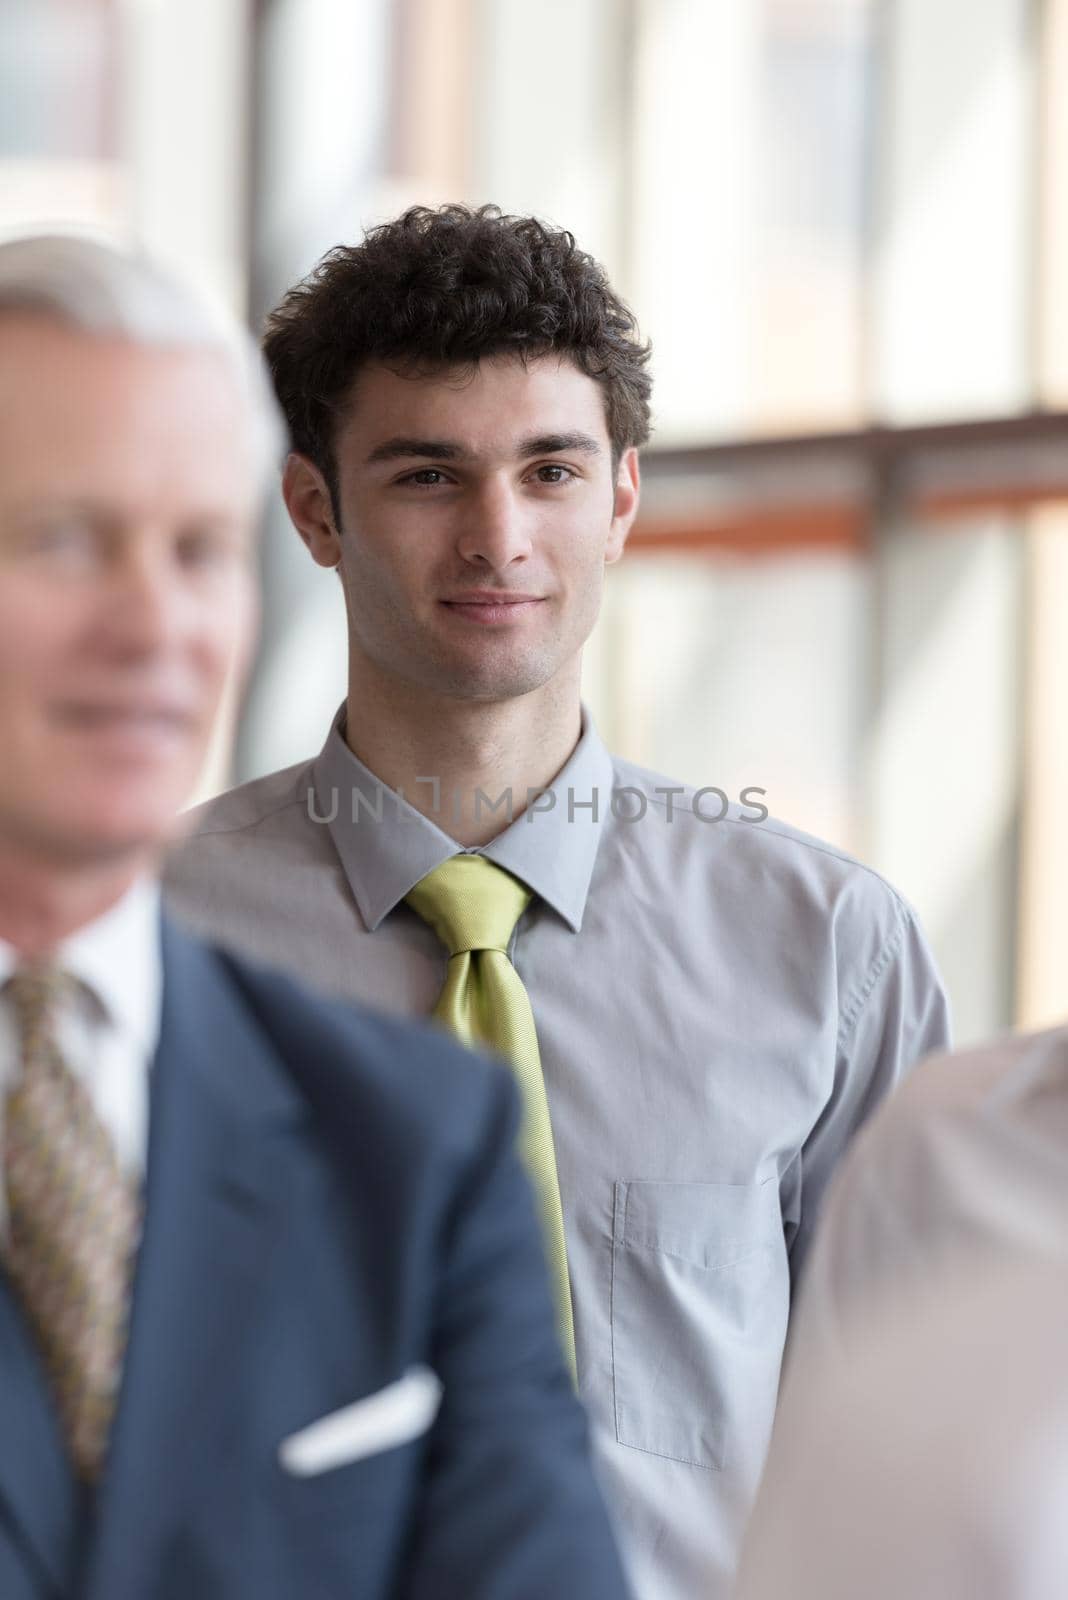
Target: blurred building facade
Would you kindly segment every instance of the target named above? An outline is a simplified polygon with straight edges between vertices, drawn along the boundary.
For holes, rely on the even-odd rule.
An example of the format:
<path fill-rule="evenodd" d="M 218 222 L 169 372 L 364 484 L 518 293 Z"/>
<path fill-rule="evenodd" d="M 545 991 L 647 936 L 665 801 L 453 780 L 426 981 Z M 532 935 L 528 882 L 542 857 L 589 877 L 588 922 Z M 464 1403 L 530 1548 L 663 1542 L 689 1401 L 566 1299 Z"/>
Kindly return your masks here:
<path fill-rule="evenodd" d="M 611 573 L 604 616 L 587 655 L 587 696 L 607 740 L 628 757 L 698 784 L 764 788 L 772 811 L 855 852 L 887 874 L 920 908 L 951 986 L 960 1039 L 1064 1016 L 1068 841 L 1068 436 L 1068 0 L 538 0 L 81 0 L 0 0 L 0 229 L 68 223 L 139 236 L 255 320 L 327 247 L 415 201 L 488 200 L 568 226 L 606 264 L 654 342 L 656 433 L 645 462 L 646 508 L 625 561 Z M 337 584 L 308 561 L 277 505 L 267 518 L 264 645 L 252 696 L 233 745 L 232 776 L 246 778 L 315 750 L 344 691 L 344 625 Z M 222 731 L 216 783 L 232 741 Z"/>

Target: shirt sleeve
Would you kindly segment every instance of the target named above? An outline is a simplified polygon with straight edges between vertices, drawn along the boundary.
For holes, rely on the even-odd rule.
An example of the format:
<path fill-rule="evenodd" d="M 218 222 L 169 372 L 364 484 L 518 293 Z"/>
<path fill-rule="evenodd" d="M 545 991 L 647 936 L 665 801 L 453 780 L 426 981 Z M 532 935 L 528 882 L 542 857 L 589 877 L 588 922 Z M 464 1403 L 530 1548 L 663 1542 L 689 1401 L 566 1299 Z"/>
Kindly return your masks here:
<path fill-rule="evenodd" d="M 873 1112 L 888 1098 L 923 1057 L 946 1050 L 951 1036 L 948 1001 L 933 956 L 914 912 L 898 900 L 896 921 L 857 990 L 845 998 L 839 1024 L 833 1089 L 823 1112 L 801 1152 L 793 1235 L 790 1241 L 791 1278 L 795 1289 L 804 1272 L 827 1188 L 848 1145 Z"/>

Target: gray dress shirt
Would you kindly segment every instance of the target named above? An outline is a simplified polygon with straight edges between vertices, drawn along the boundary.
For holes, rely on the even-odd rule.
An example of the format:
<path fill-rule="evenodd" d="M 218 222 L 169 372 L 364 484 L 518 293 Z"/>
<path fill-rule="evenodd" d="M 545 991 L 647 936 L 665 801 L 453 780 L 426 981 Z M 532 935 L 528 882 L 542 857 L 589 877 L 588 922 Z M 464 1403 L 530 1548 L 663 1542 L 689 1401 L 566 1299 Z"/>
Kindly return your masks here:
<path fill-rule="evenodd" d="M 693 791 L 611 757 L 587 720 L 579 745 L 551 788 L 482 851 L 535 891 L 509 952 L 532 999 L 554 1130 L 574 1307 L 580 1392 L 591 1416 L 599 1471 L 642 1600 L 720 1600 L 727 1592 L 770 1435 L 793 1283 L 804 1259 L 824 1189 L 846 1142 L 914 1061 L 947 1041 L 946 999 L 912 910 L 878 875 L 833 849 L 746 808 L 724 809 L 712 791 Z M 441 827 L 383 787 L 347 750 L 337 720 L 318 759 L 239 788 L 201 809 L 167 876 L 171 905 L 200 931 L 296 971 L 314 984 L 402 1014 L 429 1013 L 445 979 L 446 951 L 402 898 L 421 877 L 460 848 L 448 834 L 448 795 L 440 795 Z"/>

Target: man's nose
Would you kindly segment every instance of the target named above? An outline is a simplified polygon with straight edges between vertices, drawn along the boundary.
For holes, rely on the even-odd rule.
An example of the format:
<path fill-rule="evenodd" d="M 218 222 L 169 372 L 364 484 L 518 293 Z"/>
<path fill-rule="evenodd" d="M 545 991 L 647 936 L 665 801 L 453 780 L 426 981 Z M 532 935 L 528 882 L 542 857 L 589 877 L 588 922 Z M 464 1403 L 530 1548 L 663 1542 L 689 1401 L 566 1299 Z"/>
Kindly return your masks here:
<path fill-rule="evenodd" d="M 129 544 L 116 559 L 109 577 L 106 633 L 108 644 L 118 654 L 134 656 L 153 654 L 180 638 L 188 625 L 188 598 L 164 552 L 146 541 Z"/>
<path fill-rule="evenodd" d="M 499 570 L 526 558 L 531 552 L 529 512 L 522 504 L 512 485 L 504 481 L 490 481 L 480 486 L 464 507 L 462 525 L 456 546 L 463 559 L 472 564 Z"/>

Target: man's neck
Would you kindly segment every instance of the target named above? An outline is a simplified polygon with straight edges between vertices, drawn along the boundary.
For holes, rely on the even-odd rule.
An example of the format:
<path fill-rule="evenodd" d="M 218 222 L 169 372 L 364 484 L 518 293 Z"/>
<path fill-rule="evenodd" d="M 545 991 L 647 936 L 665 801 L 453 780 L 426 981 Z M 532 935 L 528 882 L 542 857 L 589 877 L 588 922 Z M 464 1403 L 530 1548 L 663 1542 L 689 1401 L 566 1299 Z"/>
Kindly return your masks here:
<path fill-rule="evenodd" d="M 139 876 L 152 865 L 147 859 L 78 866 L 49 864 L 12 853 L 0 846 L 0 938 L 29 960 L 48 956 L 60 943 L 105 914 L 123 897 Z"/>
<path fill-rule="evenodd" d="M 581 712 L 577 689 L 560 697 L 544 691 L 502 702 L 421 699 L 417 704 L 385 702 L 350 685 L 347 716 L 347 743 L 352 751 L 375 776 L 462 845 L 473 847 L 490 842 L 527 808 L 533 797 L 550 785 L 572 754 L 581 733 Z"/>

